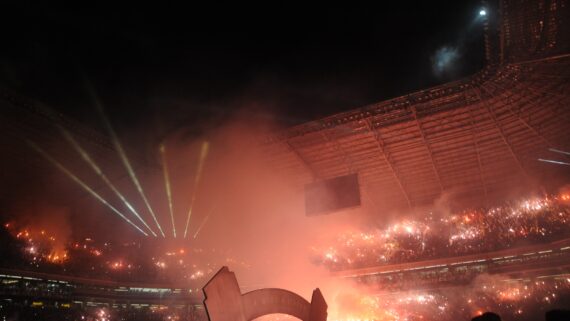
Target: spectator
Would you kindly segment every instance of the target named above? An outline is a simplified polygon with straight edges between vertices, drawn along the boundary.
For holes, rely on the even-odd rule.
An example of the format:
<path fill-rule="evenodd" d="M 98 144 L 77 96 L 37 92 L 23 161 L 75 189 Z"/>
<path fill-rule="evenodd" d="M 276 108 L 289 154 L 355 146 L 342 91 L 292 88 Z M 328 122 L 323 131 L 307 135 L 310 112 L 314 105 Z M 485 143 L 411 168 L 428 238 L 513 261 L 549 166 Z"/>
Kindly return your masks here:
<path fill-rule="evenodd" d="M 570 320 L 570 310 L 554 309 L 556 310 L 551 310 L 546 312 L 545 316 L 545 320 L 548 321 L 566 321 Z"/>
<path fill-rule="evenodd" d="M 486 312 L 481 315 L 473 318 L 472 317 L 472 321 L 501 321 L 501 319 L 499 315 L 495 313 L 491 312 Z"/>

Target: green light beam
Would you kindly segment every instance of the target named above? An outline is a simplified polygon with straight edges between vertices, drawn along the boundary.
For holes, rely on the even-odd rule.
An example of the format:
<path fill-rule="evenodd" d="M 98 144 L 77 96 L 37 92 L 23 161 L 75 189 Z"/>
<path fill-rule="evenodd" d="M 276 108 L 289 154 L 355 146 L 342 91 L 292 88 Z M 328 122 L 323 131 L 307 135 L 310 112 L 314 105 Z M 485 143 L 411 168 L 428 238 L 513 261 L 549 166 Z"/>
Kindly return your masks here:
<path fill-rule="evenodd" d="M 175 239 L 176 237 L 176 232 L 174 216 L 173 211 L 173 207 L 171 189 L 169 176 L 166 155 L 165 147 L 162 143 L 160 146 L 161 159 L 162 157 L 163 172 L 165 183 L 165 188 L 168 202 L 170 215 L 172 224 L 173 236 Z"/>
<path fill-rule="evenodd" d="M 195 233 L 194 232 L 193 238 L 196 239 L 199 233 L 203 227 L 204 227 L 213 211 L 213 208 L 208 215 L 207 215 L 199 226 Z"/>
<path fill-rule="evenodd" d="M 194 186 L 193 190 L 189 209 L 187 217 L 185 229 L 184 234 L 184 238 L 188 237 L 187 236 L 188 229 L 193 208 L 195 202 L 197 187 L 199 183 L 201 176 L 204 163 L 208 153 L 209 147 L 209 143 L 206 141 L 202 143 L 202 145 L 197 170 L 196 176 L 194 182 Z"/>
<path fill-rule="evenodd" d="M 96 94 L 93 88 L 88 84 L 88 89 L 96 108 L 99 113 L 102 120 L 107 130 L 111 136 L 112 141 L 114 146 L 118 153 L 124 165 L 127 170 L 129 175 L 152 217 L 160 232 L 163 237 L 166 237 L 149 202 L 137 177 L 123 148 L 110 122 L 105 113 L 101 104 L 98 99 Z"/>
<path fill-rule="evenodd" d="M 130 220 L 98 194 L 91 188 L 87 184 L 82 181 L 75 175 L 64 166 L 52 157 L 32 141 L 26 140 L 27 143 L 35 150 L 74 181 L 82 187 L 93 196 L 123 219 L 134 227 L 145 236 L 149 235 L 145 232 Z"/>
<path fill-rule="evenodd" d="M 151 233 L 152 235 L 156 237 L 156 233 L 152 230 L 146 222 L 138 213 L 135 209 L 120 192 L 102 171 L 101 169 L 89 155 L 80 145 L 74 137 L 65 129 L 59 125 L 57 125 L 62 134 L 65 138 L 91 167 L 101 178 L 106 184 L 126 206 L 140 221 Z"/>

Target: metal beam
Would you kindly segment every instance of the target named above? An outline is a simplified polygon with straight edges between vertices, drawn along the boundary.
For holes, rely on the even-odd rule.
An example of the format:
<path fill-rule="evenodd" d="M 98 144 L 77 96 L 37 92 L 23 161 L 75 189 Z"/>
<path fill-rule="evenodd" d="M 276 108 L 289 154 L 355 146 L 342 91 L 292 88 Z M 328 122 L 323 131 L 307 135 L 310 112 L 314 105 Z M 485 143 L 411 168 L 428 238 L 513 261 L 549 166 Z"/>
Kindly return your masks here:
<path fill-rule="evenodd" d="M 563 93 L 558 92 L 554 92 L 546 89 L 542 87 L 537 87 L 536 85 L 537 81 L 529 80 L 523 80 L 525 83 L 525 89 L 534 93 L 538 96 L 539 95 L 546 94 L 560 99 L 556 102 L 561 104 L 563 100 L 567 100 L 570 99 L 570 96 L 562 94 Z"/>
<path fill-rule="evenodd" d="M 532 133 L 539 138 L 546 144 L 548 148 L 556 148 L 556 145 L 553 144 L 536 129 L 526 121 L 518 114 L 513 111 L 511 107 L 512 103 L 509 98 L 511 97 L 505 97 L 507 98 L 502 100 L 504 100 L 504 104 L 507 109 L 512 115 L 516 117 L 519 122 Z M 493 85 L 505 92 L 509 92 L 513 96 L 516 94 L 512 91 L 496 84 Z M 541 107 L 536 105 L 536 104 L 528 99 L 524 102 L 532 105 L 535 107 L 540 109 Z M 490 95 L 492 95 L 491 91 L 489 90 L 482 84 L 481 87 L 484 90 Z M 518 96 L 521 97 L 521 100 L 525 98 L 524 96 L 520 95 Z"/>
<path fill-rule="evenodd" d="M 529 176 L 527 172 L 524 168 L 521 161 L 515 152 L 510 143 L 503 129 L 500 125 L 494 114 L 491 110 L 489 104 L 483 101 L 481 94 L 480 89 L 479 90 L 475 90 L 475 92 L 479 97 L 480 100 L 485 107 L 488 114 L 498 131 L 505 145 L 508 149 L 511 155 L 515 161 L 520 170 L 528 180 Z M 495 96 L 491 95 L 492 99 Z"/>
<path fill-rule="evenodd" d="M 478 142 L 479 140 L 478 132 L 475 127 L 475 122 L 472 110 L 473 105 L 469 106 L 467 106 L 470 118 L 470 123 L 471 131 L 473 138 L 473 143 L 474 145 L 477 158 L 478 167 L 479 171 L 479 178 L 484 191 L 486 201 L 487 200 L 488 202 L 488 196 L 487 185 L 484 179 L 483 171 L 483 167 L 481 162 L 481 158 L 479 146 Z"/>
<path fill-rule="evenodd" d="M 391 99 L 368 105 L 342 113 L 333 115 L 317 120 L 294 126 L 279 134 L 270 136 L 272 141 L 279 141 L 322 131 L 323 130 L 335 128 L 347 124 L 352 124 L 367 118 L 378 116 L 378 117 L 389 116 L 389 120 L 392 124 L 399 123 L 404 123 L 408 121 L 407 112 L 407 107 L 411 102 L 410 100 L 427 102 L 436 98 L 450 97 L 458 93 L 462 92 L 467 88 L 471 88 L 473 84 L 488 79 L 494 74 L 493 67 L 486 67 L 481 71 L 467 78 L 429 88 Z M 393 117 L 395 113 L 401 112 L 402 117 Z"/>
<path fill-rule="evenodd" d="M 329 137 L 326 134 L 326 130 L 324 130 L 320 132 L 322 136 L 329 144 L 334 144 L 333 149 L 337 150 L 343 154 L 343 165 L 345 165 L 348 173 L 352 172 L 352 165 L 353 162 L 349 155 L 342 147 L 338 141 L 337 139 L 333 140 Z M 364 182 L 360 182 L 364 185 L 365 189 L 363 191 L 364 196 L 366 196 L 376 211 L 380 210 L 379 209 L 376 203 L 372 197 L 369 194 L 367 190 L 368 189 L 368 185 L 364 184 Z M 350 157 L 350 162 L 351 164 L 347 164 L 347 161 Z"/>
<path fill-rule="evenodd" d="M 551 103 L 553 112 L 557 113 L 563 117 L 566 121 L 570 122 L 570 113 L 566 112 L 560 113 L 558 110 L 567 111 L 568 105 L 566 101 L 570 99 L 570 96 L 550 91 L 543 88 L 537 87 L 540 89 L 535 89 L 534 84 L 536 83 L 529 80 L 525 80 L 526 84 L 525 85 L 525 90 L 531 92 L 535 94 L 537 98 L 541 98 L 540 96 L 544 94 L 551 95 L 549 96 L 559 98 Z M 517 95 L 521 96 L 518 92 Z"/>
<path fill-rule="evenodd" d="M 550 61 L 567 58 L 568 57 L 570 57 L 570 54 L 559 54 L 561 55 L 551 56 L 543 58 L 529 60 L 513 63 L 513 65 L 517 65 L 530 64 L 544 62 Z"/>
<path fill-rule="evenodd" d="M 431 159 L 432 166 L 438 182 L 440 189 L 441 192 L 445 191 L 444 190 L 441 178 L 438 170 L 436 166 L 435 161 L 431 147 L 428 142 L 418 117 L 417 116 L 417 111 L 415 106 L 412 106 L 411 109 L 414 119 L 418 128 L 427 151 Z"/>
<path fill-rule="evenodd" d="M 319 178 L 320 177 L 318 173 L 293 145 L 291 144 L 289 140 L 284 140 L 284 144 L 288 150 L 292 152 L 310 174 L 311 175 L 313 180 L 315 180 Z"/>
<path fill-rule="evenodd" d="M 410 197 L 408 193 L 404 187 L 403 183 L 398 171 L 395 167 L 395 163 L 394 165 L 392 160 L 391 162 L 391 157 L 388 151 L 386 150 L 384 142 L 379 131 L 374 129 L 373 129 L 372 125 L 368 119 L 366 119 L 365 122 L 370 132 L 376 141 L 376 145 L 381 153 L 384 159 L 389 166 L 394 177 L 399 187 L 407 202 L 410 209 L 412 209 L 412 205 Z"/>

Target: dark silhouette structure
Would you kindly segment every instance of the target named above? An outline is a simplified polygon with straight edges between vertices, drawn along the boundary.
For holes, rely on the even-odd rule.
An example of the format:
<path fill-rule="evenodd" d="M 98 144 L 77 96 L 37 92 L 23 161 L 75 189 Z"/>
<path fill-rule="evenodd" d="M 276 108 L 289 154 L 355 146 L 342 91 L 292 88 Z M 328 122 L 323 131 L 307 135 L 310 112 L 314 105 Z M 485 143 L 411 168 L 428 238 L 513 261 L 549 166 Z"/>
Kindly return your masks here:
<path fill-rule="evenodd" d="M 300 296 L 292 292 L 281 289 L 265 289 L 255 290 L 242 295 L 234 273 L 230 271 L 227 267 L 222 267 L 203 288 L 205 296 L 204 304 L 210 321 L 245 321 L 252 320 L 261 316 L 274 313 L 281 313 L 291 315 L 304 321 L 326 321 L 327 317 L 327 305 L 319 289 L 315 289 L 310 303 Z"/>
<path fill-rule="evenodd" d="M 539 158 L 569 162 L 567 157 L 550 149 L 570 151 L 570 131 L 566 130 L 570 115 L 570 109 L 565 107 L 570 100 L 570 36 L 569 8 L 565 1 L 554 0 L 524 1 L 500 0 L 487 3 L 487 14 L 480 23 L 485 30 L 486 67 L 470 77 L 299 125 L 267 138 L 264 143 L 276 167 L 298 179 L 300 185 L 323 179 L 358 173 L 363 205 L 379 212 L 414 208 L 432 204 L 443 195 L 451 195 L 453 200 L 462 205 L 491 204 L 517 192 L 522 193 L 543 188 L 555 190 L 570 178 L 570 167 L 541 162 Z"/>
<path fill-rule="evenodd" d="M 545 320 L 548 321 L 565 321 L 570 320 L 570 310 L 565 310 L 555 309 L 557 310 L 553 310 L 546 312 L 545 316 Z"/>
<path fill-rule="evenodd" d="M 491 312 L 486 312 L 481 315 L 473 318 L 472 321 L 501 321 L 501 319 L 499 315 L 495 313 Z"/>

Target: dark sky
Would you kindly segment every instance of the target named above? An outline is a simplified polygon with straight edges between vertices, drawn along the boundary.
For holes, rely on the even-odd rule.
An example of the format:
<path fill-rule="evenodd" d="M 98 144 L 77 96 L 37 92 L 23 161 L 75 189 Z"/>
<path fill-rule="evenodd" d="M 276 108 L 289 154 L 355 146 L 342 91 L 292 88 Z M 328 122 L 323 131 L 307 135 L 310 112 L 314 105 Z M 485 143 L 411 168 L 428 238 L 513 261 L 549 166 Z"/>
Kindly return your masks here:
<path fill-rule="evenodd" d="M 127 9 L 112 6 L 96 10 L 53 7 L 48 1 L 42 6 L 11 8 L 4 6 L 0 26 L 0 86 L 37 100 L 107 135 L 87 93 L 87 83 L 95 88 L 129 155 L 139 155 L 150 164 L 157 164 L 156 143 L 165 135 L 181 127 L 195 129 L 198 135 L 204 127 L 218 124 L 240 110 L 255 120 L 274 115 L 281 125 L 293 125 L 397 96 L 472 74 L 484 67 L 482 25 L 479 16 L 480 1 L 399 1 L 388 4 L 377 0 L 375 7 L 348 2 L 343 5 L 328 4 L 320 6 L 285 2 L 268 2 L 264 5 L 247 6 L 242 3 L 230 7 L 220 4 L 171 7 L 164 3 L 154 3 L 149 8 L 139 4 Z M 54 183 L 48 175 L 43 186 L 25 164 L 17 156 L 10 162 L 23 170 L 5 172 L 15 180 L 5 180 L 6 200 L 17 193 L 35 195 L 37 188 L 43 198 Z M 436 73 L 433 68 L 438 52 L 450 60 Z M 23 172 L 36 180 L 32 190 L 20 176 Z M 62 182 L 68 182 L 61 172 L 53 175 Z M 74 152 L 69 158 L 77 162 Z"/>
<path fill-rule="evenodd" d="M 249 110 L 253 116 L 276 113 L 280 122 L 288 125 L 318 118 L 431 86 L 474 73 L 483 66 L 482 25 L 476 21 L 481 1 L 397 1 L 391 3 L 377 2 L 374 7 L 347 2 L 342 5 L 329 3 L 321 6 L 283 2 L 268 2 L 264 5 L 223 5 L 172 7 L 163 2 L 147 8 L 139 5 L 126 9 L 111 7 L 96 10 L 57 8 L 48 4 L 5 11 L 0 23 L 3 47 L 0 51 L 0 85 L 41 101 L 89 125 L 95 114 L 86 95 L 84 77 L 97 89 L 113 122 L 120 131 L 158 123 L 167 128 L 194 124 L 203 119 L 219 118 L 241 108 Z M 433 56 L 444 46 L 456 51 L 456 58 L 437 76 L 432 68 Z"/>

